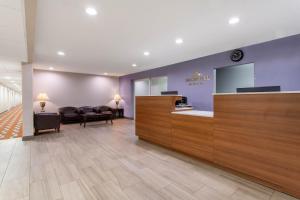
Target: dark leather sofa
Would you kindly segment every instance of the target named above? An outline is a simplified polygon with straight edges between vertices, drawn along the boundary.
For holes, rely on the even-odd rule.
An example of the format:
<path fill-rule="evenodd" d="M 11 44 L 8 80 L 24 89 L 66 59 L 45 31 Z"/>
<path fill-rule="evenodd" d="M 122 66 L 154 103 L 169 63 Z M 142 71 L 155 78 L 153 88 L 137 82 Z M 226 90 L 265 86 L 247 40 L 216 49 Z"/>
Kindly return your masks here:
<path fill-rule="evenodd" d="M 59 108 L 59 112 L 61 116 L 61 123 L 65 124 L 70 123 L 79 123 L 83 122 L 84 116 L 85 115 L 89 115 L 86 119 L 87 122 L 93 121 L 112 120 L 115 110 L 110 107 L 106 106 L 90 107 L 92 106 L 85 106 L 83 107 L 78 107 L 80 108 L 72 107 L 67 107 Z"/>
<path fill-rule="evenodd" d="M 82 107 L 78 108 L 79 110 L 80 115 L 82 116 L 82 120 L 80 123 L 81 126 L 83 122 L 84 127 L 86 127 L 86 123 L 88 122 L 97 121 L 106 121 L 106 124 L 109 120 L 113 125 L 113 111 L 110 107 L 104 106 L 95 107 L 85 106 L 86 107 Z"/>
<path fill-rule="evenodd" d="M 65 124 L 70 123 L 76 123 L 80 122 L 82 118 L 79 112 L 78 108 L 74 107 L 61 107 L 63 108 L 59 108 L 59 112 L 61 116 L 61 123 Z"/>

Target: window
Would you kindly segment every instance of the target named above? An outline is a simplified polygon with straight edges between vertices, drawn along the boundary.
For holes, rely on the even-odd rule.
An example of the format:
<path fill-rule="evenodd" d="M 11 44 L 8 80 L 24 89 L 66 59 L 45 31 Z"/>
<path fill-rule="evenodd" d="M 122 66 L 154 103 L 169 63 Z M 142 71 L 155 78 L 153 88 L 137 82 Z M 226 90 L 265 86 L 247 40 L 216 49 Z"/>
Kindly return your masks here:
<path fill-rule="evenodd" d="M 160 96 L 162 91 L 167 91 L 167 79 L 168 81 L 167 77 L 154 77 L 156 78 L 151 78 L 150 84 L 151 82 L 150 92 L 151 96 Z"/>
<path fill-rule="evenodd" d="M 154 77 L 150 79 L 149 78 L 145 79 L 135 80 L 134 83 L 134 103 L 133 101 L 134 107 L 134 119 L 135 117 L 135 97 L 138 96 L 160 96 L 162 91 L 167 91 L 167 82 L 168 78 L 164 76 L 162 77 Z"/>
<path fill-rule="evenodd" d="M 249 64 L 239 65 L 226 67 L 215 69 L 215 93 L 232 93 L 236 92 L 236 89 L 239 88 L 250 87 L 254 87 L 254 64 L 253 63 Z"/>

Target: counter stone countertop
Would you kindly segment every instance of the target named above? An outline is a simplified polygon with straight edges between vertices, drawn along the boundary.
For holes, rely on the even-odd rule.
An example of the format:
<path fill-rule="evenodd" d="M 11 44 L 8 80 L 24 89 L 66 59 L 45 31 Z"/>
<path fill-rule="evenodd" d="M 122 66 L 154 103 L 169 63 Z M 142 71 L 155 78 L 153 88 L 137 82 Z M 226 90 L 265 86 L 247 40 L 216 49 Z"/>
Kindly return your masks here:
<path fill-rule="evenodd" d="M 212 94 L 216 96 L 219 95 L 249 95 L 253 94 L 251 95 L 256 94 L 291 94 L 295 93 L 296 94 L 300 93 L 300 91 L 279 91 L 275 92 L 248 92 L 232 93 L 214 93 Z"/>
<path fill-rule="evenodd" d="M 173 114 L 188 115 L 194 116 L 207 117 L 212 117 L 210 118 L 214 117 L 214 112 L 208 111 L 191 110 L 190 110 L 186 111 L 176 111 L 171 113 Z"/>

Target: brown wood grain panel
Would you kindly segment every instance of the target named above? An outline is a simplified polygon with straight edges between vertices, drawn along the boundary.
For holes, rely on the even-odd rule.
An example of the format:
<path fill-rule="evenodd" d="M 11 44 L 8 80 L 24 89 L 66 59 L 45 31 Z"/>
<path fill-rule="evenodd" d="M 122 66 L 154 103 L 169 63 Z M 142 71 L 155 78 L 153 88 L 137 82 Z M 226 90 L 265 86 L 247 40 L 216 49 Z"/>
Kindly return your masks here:
<path fill-rule="evenodd" d="M 217 164 L 224 166 L 277 185 L 285 191 L 298 197 L 300 196 L 300 94 L 295 93 L 291 94 L 285 93 L 280 93 L 276 94 L 252 94 L 230 95 L 216 95 L 214 98 L 215 107 L 214 120 L 215 124 L 214 133 L 214 159 Z"/>
<path fill-rule="evenodd" d="M 175 108 L 175 101 L 182 98 L 178 96 L 140 96 L 136 98 L 136 135 L 140 138 L 163 146 L 170 147 L 172 142 L 171 135 L 171 113 Z"/>
<path fill-rule="evenodd" d="M 172 117 L 172 148 L 185 153 L 199 158 L 208 160 L 213 162 L 213 119 L 208 117 L 203 117 L 183 115 L 173 114 Z"/>

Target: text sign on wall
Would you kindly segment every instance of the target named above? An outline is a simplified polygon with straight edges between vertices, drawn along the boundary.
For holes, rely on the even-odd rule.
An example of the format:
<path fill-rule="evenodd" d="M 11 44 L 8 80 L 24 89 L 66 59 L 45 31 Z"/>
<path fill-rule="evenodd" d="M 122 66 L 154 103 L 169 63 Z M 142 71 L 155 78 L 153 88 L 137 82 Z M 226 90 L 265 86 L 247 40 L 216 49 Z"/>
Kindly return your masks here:
<path fill-rule="evenodd" d="M 186 78 L 186 82 L 191 86 L 195 85 L 199 85 L 203 84 L 204 81 L 208 81 L 210 80 L 210 76 L 209 75 L 205 75 L 199 72 L 194 72 L 190 78 Z"/>

